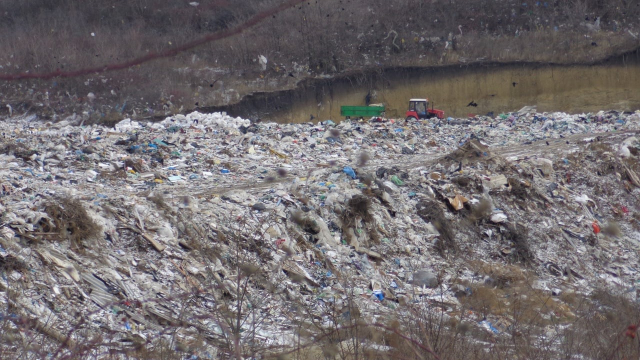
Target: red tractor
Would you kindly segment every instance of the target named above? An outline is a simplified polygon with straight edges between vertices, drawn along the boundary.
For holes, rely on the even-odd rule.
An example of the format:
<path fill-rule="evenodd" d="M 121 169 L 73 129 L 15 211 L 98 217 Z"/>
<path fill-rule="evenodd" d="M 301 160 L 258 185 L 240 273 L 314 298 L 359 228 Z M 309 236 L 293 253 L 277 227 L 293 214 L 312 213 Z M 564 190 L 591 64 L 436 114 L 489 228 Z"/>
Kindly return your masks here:
<path fill-rule="evenodd" d="M 428 99 L 410 99 L 409 108 L 406 113 L 406 121 L 433 118 L 444 119 L 444 110 L 432 109 L 434 108 L 429 109 L 429 103 Z"/>

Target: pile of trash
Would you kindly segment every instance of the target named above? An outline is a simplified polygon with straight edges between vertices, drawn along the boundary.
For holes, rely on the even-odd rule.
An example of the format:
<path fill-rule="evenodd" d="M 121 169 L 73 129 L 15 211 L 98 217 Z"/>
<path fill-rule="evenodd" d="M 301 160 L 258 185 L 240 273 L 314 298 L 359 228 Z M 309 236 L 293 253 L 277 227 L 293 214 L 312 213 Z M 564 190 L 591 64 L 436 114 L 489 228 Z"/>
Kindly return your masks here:
<path fill-rule="evenodd" d="M 235 349 L 228 340 L 237 335 L 243 350 L 293 346 L 301 323 L 331 330 L 337 317 L 345 321 L 356 315 L 372 323 L 414 304 L 434 307 L 450 318 L 461 319 L 461 309 L 466 309 L 465 321 L 497 337 L 517 319 L 471 305 L 477 289 L 505 289 L 526 278 L 510 266 L 536 276 L 531 286 L 540 294 L 583 293 L 604 287 L 622 290 L 633 301 L 638 301 L 640 226 L 639 130 L 640 113 L 601 112 L 594 114 L 539 113 L 525 108 L 519 112 L 489 117 L 412 122 L 391 119 L 293 124 L 255 122 L 219 113 L 176 115 L 155 124 L 124 120 L 112 128 L 40 121 L 35 118 L 9 118 L 1 122 L 0 169 L 0 320 L 7 322 L 5 336 L 22 339 L 0 345 L 4 353 L 71 354 L 100 335 L 99 351 L 138 351 L 140 343 L 150 350 L 165 348 L 192 358 L 215 358 Z M 571 310 L 557 306 L 538 309 L 540 316 L 569 317 Z M 26 350 L 17 345 L 30 336 L 47 339 L 41 349 Z M 26 318 L 32 326 L 29 332 L 22 331 Z"/>

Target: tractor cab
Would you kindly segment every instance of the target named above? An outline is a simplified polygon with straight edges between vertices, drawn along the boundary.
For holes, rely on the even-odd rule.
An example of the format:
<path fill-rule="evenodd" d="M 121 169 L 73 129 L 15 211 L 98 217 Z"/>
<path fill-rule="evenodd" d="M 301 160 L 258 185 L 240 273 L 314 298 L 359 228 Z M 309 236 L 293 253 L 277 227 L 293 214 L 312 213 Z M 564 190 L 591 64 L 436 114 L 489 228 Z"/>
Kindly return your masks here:
<path fill-rule="evenodd" d="M 420 99 L 416 98 L 414 99 L 410 99 L 409 104 L 409 108 L 406 113 L 406 120 L 409 121 L 410 120 L 427 119 L 435 117 L 440 119 L 444 118 L 444 111 L 431 108 L 429 110 L 429 102 L 427 98 Z"/>

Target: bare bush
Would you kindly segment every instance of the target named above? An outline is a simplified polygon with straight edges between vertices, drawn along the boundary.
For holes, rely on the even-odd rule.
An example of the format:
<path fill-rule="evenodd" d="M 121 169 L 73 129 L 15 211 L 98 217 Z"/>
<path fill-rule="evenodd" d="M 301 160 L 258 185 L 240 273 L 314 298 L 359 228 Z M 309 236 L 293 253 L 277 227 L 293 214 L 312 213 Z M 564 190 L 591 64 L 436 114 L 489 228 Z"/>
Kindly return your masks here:
<path fill-rule="evenodd" d="M 50 203 L 45 207 L 45 211 L 53 222 L 54 227 L 50 228 L 48 223 L 42 223 L 44 232 L 57 232 L 61 240 L 70 240 L 73 245 L 77 248 L 81 247 L 87 239 L 94 238 L 100 235 L 101 228 L 95 222 L 88 214 L 86 210 L 78 199 L 64 198 L 60 198 L 55 201 Z"/>

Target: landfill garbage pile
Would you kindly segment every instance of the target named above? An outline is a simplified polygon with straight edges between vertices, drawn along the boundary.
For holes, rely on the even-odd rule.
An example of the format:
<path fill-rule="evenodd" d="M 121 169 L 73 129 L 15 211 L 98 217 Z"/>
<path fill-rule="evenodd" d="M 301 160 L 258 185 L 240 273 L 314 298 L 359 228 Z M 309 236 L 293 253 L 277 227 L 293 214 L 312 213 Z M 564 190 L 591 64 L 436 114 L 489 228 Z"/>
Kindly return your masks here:
<path fill-rule="evenodd" d="M 595 114 L 538 113 L 527 107 L 518 112 L 490 117 L 409 122 L 385 119 L 299 124 L 260 123 L 221 114 L 175 115 L 155 124 L 123 120 L 112 129 L 98 125 L 84 126 L 67 121 L 51 123 L 27 116 L 3 120 L 0 153 L 1 212 L 0 227 L 0 320 L 3 324 L 0 347 L 1 358 L 101 358 L 102 354 L 175 358 L 208 359 L 242 356 L 254 358 L 289 350 L 358 319 L 374 325 L 391 316 L 407 315 L 414 306 L 471 328 L 482 341 L 511 334 L 521 321 L 510 309 L 518 297 L 541 322 L 539 337 L 559 336 L 576 316 L 567 295 L 588 295 L 599 289 L 622 292 L 632 302 L 638 301 L 640 225 L 639 113 L 600 112 Z M 358 338 L 359 347 L 380 352 L 396 351 L 392 345 Z M 340 344 L 354 340 L 349 333 L 331 341 Z M 482 303 L 481 294 L 489 294 L 493 302 Z"/>

